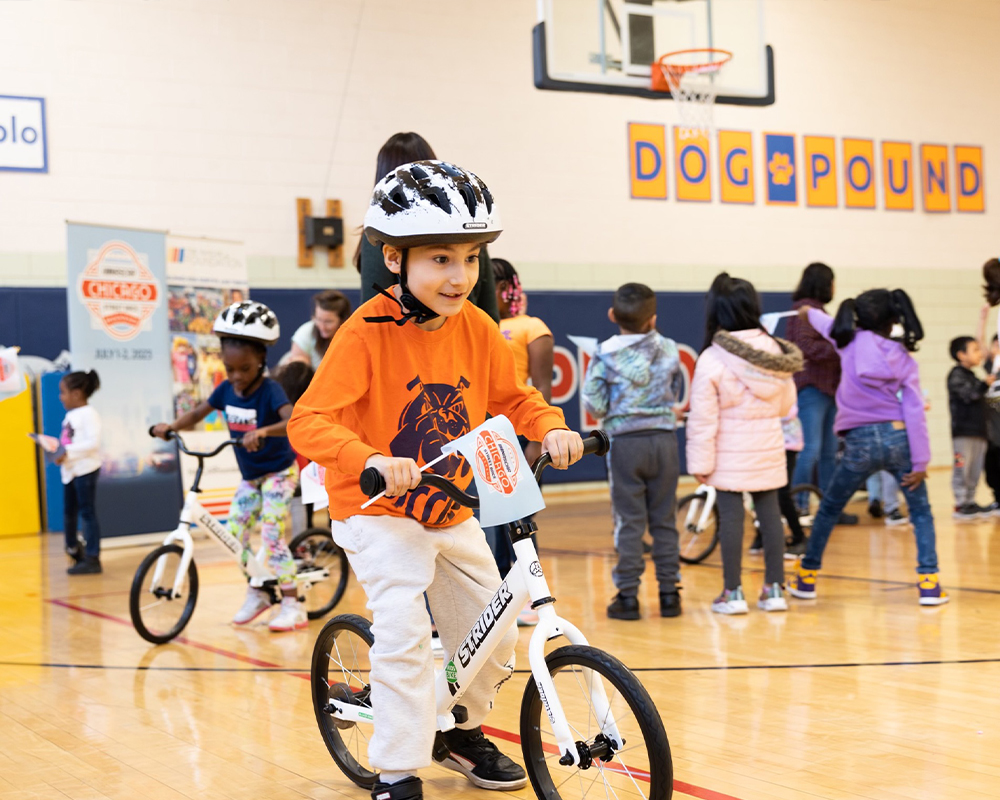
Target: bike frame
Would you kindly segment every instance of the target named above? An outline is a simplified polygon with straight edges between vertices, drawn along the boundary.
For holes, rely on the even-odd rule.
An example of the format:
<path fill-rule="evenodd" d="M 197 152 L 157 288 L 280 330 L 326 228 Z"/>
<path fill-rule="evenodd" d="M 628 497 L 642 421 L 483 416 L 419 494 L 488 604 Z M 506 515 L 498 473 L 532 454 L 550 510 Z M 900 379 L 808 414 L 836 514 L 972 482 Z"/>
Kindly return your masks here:
<path fill-rule="evenodd" d="M 529 598 L 538 613 L 540 622 L 534 627 L 529 644 L 529 666 L 561 753 L 575 765 L 581 764 L 581 756 L 564 713 L 545 660 L 545 643 L 560 635 L 577 645 L 588 645 L 588 641 L 578 628 L 557 614 L 535 547 L 529 536 L 514 542 L 515 561 L 488 605 L 483 610 L 473 627 L 461 641 L 455 654 L 446 655 L 446 667 L 435 671 L 435 691 L 438 729 L 445 732 L 455 727 L 454 708 L 506 633 L 516 624 L 518 614 Z M 602 682 L 589 680 L 592 706 L 602 721 L 602 732 L 620 748 L 623 742 L 611 713 L 609 704 Z M 362 724 L 373 724 L 376 712 L 369 707 L 333 702 L 331 712 L 334 717 Z"/>
<path fill-rule="evenodd" d="M 702 484 L 696 489 L 695 494 L 705 497 L 700 514 L 697 514 L 693 503 L 689 506 L 684 525 L 687 530 L 691 530 L 692 524 L 696 524 L 694 530 L 700 532 L 704 530 L 708 522 L 711 512 L 715 505 L 717 492 L 715 488 L 706 484 Z M 697 515 L 697 523 L 694 522 Z"/>

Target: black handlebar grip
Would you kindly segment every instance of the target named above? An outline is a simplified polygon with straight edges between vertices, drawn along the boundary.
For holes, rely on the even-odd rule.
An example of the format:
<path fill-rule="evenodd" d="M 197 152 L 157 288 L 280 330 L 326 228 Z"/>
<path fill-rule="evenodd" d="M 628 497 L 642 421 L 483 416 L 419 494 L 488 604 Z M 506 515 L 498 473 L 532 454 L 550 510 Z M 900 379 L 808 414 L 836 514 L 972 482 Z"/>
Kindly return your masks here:
<path fill-rule="evenodd" d="M 165 437 L 168 441 L 172 439 L 176 436 L 176 432 L 172 430 L 168 430 Z M 148 432 L 149 436 L 153 438 L 158 438 L 154 432 L 156 425 L 149 427 Z"/>
<path fill-rule="evenodd" d="M 148 431 L 148 435 L 153 438 L 156 438 L 155 435 L 154 431 L 155 425 L 149 427 Z"/>
<path fill-rule="evenodd" d="M 385 481 L 383 476 L 375 467 L 371 467 L 364 470 L 361 475 L 359 481 L 360 488 L 364 494 L 370 498 L 380 493 L 385 491 L 386 487 Z"/>
<path fill-rule="evenodd" d="M 584 440 L 584 455 L 593 454 L 603 457 L 610 450 L 610 439 L 608 435 L 605 431 L 598 429 L 591 432 L 589 437 Z"/>

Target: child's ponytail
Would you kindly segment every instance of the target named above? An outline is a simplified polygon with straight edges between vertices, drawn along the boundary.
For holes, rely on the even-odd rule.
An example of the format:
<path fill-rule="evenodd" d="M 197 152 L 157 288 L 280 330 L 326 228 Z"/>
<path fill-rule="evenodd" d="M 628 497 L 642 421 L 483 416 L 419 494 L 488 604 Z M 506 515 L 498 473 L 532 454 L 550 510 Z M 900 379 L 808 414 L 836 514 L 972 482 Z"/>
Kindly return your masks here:
<path fill-rule="evenodd" d="M 85 398 L 89 399 L 100 387 L 100 382 L 98 374 L 95 370 L 90 370 L 86 372 L 78 371 L 70 373 L 63 378 L 68 390 L 80 390 L 83 394 Z"/>
<path fill-rule="evenodd" d="M 924 336 L 922 325 L 915 311 L 913 304 L 905 290 L 898 289 L 891 291 L 890 300 L 894 312 L 905 330 L 902 342 L 909 352 L 914 352 L 918 350 L 918 343 Z"/>
<path fill-rule="evenodd" d="M 841 303 L 836 314 L 831 332 L 832 337 L 841 349 L 845 347 L 853 340 L 856 330 L 856 304 L 854 298 L 849 298 Z"/>

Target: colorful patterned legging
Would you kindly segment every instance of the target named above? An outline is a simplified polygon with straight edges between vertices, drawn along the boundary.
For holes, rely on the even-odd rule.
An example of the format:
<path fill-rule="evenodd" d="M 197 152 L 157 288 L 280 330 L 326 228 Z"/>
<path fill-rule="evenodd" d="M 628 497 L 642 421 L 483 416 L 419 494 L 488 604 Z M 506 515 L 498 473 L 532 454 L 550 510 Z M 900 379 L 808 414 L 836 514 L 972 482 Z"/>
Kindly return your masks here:
<path fill-rule="evenodd" d="M 231 534 L 241 541 L 245 550 L 249 548 L 250 533 L 259 519 L 261 523 L 261 533 L 269 569 L 277 576 L 280 585 L 284 588 L 294 588 L 295 565 L 291 552 L 282 537 L 289 516 L 290 504 L 298 481 L 299 467 L 295 463 L 285 471 L 268 474 L 260 478 L 241 481 L 231 502 L 228 520 L 228 528 Z"/>

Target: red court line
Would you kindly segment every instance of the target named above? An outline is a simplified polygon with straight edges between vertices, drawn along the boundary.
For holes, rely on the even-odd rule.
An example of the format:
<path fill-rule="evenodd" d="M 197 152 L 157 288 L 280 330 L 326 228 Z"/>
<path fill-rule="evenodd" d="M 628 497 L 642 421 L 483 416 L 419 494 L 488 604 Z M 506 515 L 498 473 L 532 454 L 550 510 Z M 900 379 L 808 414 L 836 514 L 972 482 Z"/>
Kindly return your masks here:
<path fill-rule="evenodd" d="M 282 669 L 282 665 L 257 659 L 220 648 L 194 641 L 179 635 L 173 641 L 245 663 L 261 667 Z M 701 800 L 741 800 L 737 797 L 674 779 L 674 791 L 679 791 Z M 51 599 L 47 601 L 55 605 L 127 626 L 132 628 L 132 621 L 91 609 L 60 599 Z M 518 734 L 489 726 L 482 725 L 483 732 L 491 736 L 520 745 L 522 740 Z M 290 671 L 286 674 L 302 679 L 311 680 L 310 674 Z"/>
<path fill-rule="evenodd" d="M 282 668 L 282 665 L 257 659 L 227 650 L 191 640 L 183 636 L 178 636 L 173 641 L 179 643 L 186 644 L 194 648 L 199 649 L 228 658 L 256 666 L 270 668 Z M 133 628 L 131 621 L 119 617 L 83 607 L 67 601 L 58 599 L 50 599 L 49 602 L 56 605 Z"/>

